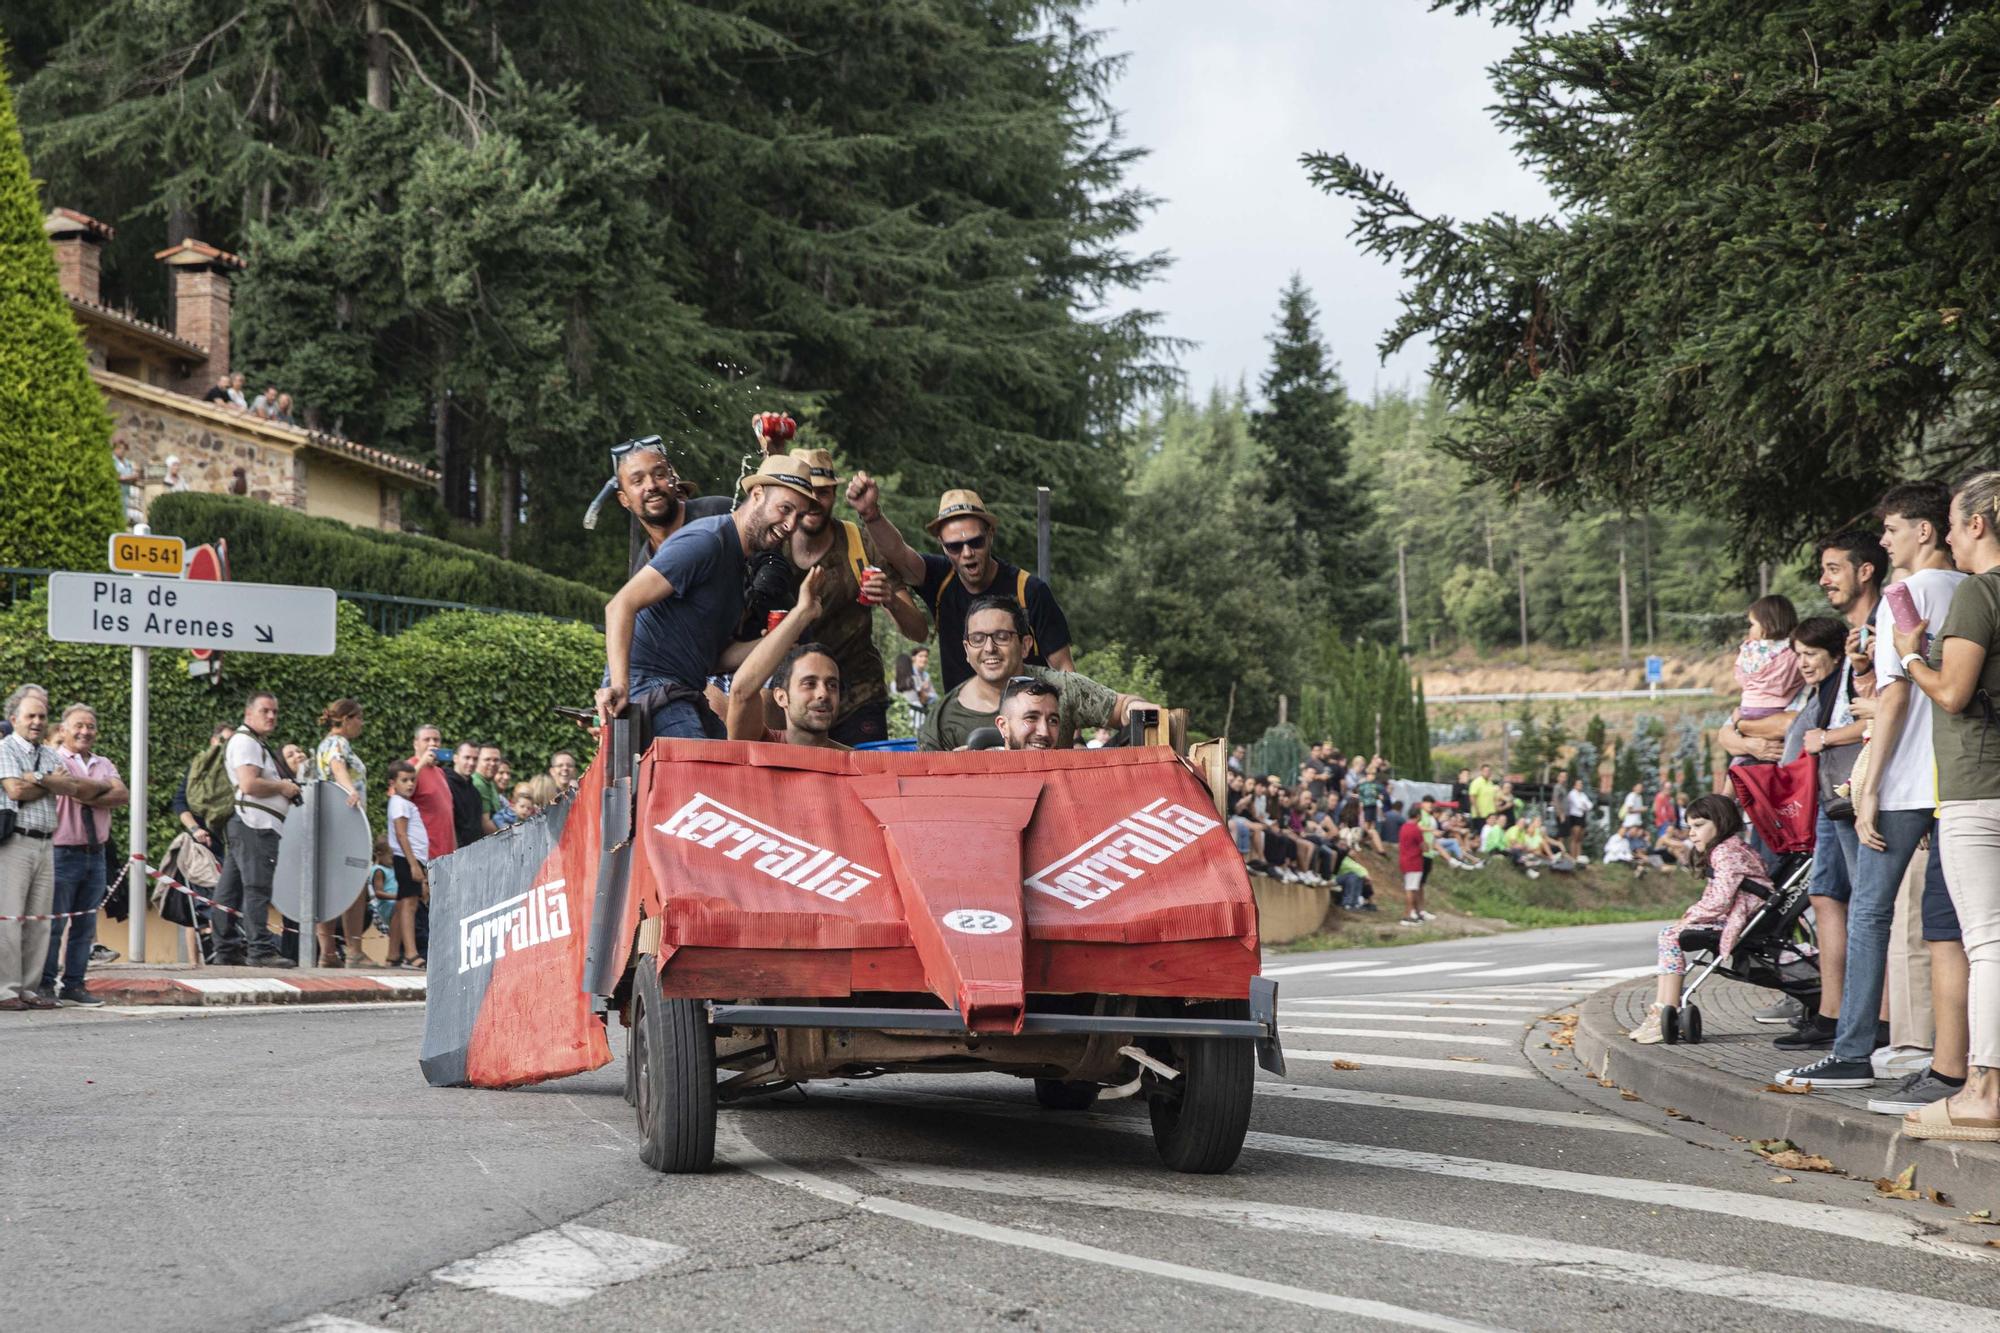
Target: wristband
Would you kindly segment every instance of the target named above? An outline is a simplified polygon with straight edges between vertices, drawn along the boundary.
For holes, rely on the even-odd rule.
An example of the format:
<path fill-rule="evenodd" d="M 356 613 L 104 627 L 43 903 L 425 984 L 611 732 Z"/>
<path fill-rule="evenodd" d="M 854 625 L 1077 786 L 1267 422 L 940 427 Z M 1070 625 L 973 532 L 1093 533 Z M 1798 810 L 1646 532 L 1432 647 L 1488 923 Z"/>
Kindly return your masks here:
<path fill-rule="evenodd" d="M 1922 653 L 1911 652 L 1904 655 L 1900 660 L 1900 664 L 1903 670 L 1907 673 L 1912 661 L 1924 661 Z"/>

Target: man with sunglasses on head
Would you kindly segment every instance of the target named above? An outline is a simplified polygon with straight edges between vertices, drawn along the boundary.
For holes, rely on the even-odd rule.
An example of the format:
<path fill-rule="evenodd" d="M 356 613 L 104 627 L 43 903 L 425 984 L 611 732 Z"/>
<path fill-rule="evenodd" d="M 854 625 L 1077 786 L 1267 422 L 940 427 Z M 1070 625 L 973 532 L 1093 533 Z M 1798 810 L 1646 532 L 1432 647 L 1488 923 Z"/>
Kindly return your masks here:
<path fill-rule="evenodd" d="M 953 646 L 964 640 L 970 608 L 977 599 L 989 593 L 1006 596 L 1025 609 L 1033 634 L 1024 659 L 1028 665 L 1073 671 L 1073 645 L 1065 614 L 1046 582 L 995 556 L 992 541 L 995 520 L 974 490 L 951 489 L 942 496 L 937 517 L 926 526 L 947 554 L 920 554 L 910 548 L 894 525 L 881 516 L 879 487 L 866 473 L 857 473 L 848 484 L 847 497 L 892 568 L 907 582 L 930 609 L 939 634 L 942 682 L 947 691 L 967 682 L 973 672 Z"/>
<path fill-rule="evenodd" d="M 688 497 L 689 486 L 681 480 L 662 437 L 655 435 L 621 443 L 610 450 L 614 473 L 585 515 L 584 527 L 594 528 L 604 500 L 614 493 L 633 521 L 634 532 L 629 555 L 628 579 L 648 564 L 664 541 L 688 521 L 728 514 L 733 506 L 729 496 Z"/>
<path fill-rule="evenodd" d="M 687 522 L 663 543 L 654 557 L 606 605 L 607 684 L 597 692 L 598 715 L 606 721 L 623 713 L 628 701 L 637 705 L 653 736 L 722 739 L 726 731 L 703 695 L 706 679 L 718 669 L 733 670 L 750 654 L 755 641 L 734 641 L 745 607 L 745 571 L 751 554 L 781 548 L 795 531 L 800 516 L 816 502 L 809 478 L 790 455 L 769 456 L 740 484 L 749 498 L 731 514 Z"/>
<path fill-rule="evenodd" d="M 962 749 L 976 729 L 995 726 L 1010 684 L 1027 679 L 1053 688 L 1057 696 L 1057 748 L 1069 748 L 1078 734 L 1100 726 L 1123 727 L 1132 709 L 1155 707 L 1137 696 L 1124 695 L 1077 673 L 1024 664 L 1029 620 L 1019 603 L 1006 596 L 991 594 L 973 600 L 965 616 L 964 653 L 969 676 L 961 685 L 948 691 L 927 715 L 918 748 L 929 751 Z"/>

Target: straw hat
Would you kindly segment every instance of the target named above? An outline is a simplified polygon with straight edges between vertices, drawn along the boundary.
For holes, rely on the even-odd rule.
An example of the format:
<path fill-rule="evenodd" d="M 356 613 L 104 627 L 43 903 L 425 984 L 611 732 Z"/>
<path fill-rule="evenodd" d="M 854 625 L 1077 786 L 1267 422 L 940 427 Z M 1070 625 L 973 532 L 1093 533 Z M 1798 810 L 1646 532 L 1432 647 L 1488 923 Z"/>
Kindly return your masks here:
<path fill-rule="evenodd" d="M 817 500 L 808 469 L 800 459 L 790 454 L 775 454 L 763 457 L 757 470 L 741 479 L 740 488 L 746 493 L 755 488 L 775 485 L 793 490 L 808 500 Z"/>
<path fill-rule="evenodd" d="M 837 474 L 831 454 L 825 449 L 793 450 L 791 457 L 806 473 L 816 488 L 824 489 L 836 487 L 838 479 Z"/>
<path fill-rule="evenodd" d="M 989 528 L 996 526 L 994 517 L 985 507 L 977 492 L 967 489 L 954 489 L 945 491 L 940 500 L 937 517 L 925 525 L 927 530 L 935 537 L 945 523 L 961 518 L 975 517 L 985 521 Z"/>

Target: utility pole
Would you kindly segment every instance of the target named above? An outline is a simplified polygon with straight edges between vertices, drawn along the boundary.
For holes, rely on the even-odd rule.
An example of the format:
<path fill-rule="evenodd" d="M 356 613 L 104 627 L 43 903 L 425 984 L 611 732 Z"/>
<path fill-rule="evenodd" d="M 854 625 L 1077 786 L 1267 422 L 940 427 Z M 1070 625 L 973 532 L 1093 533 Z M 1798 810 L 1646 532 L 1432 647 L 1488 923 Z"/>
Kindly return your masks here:
<path fill-rule="evenodd" d="M 1397 551 L 1397 570 L 1400 616 L 1400 642 L 1406 649 L 1410 644 L 1409 614 L 1407 588 L 1406 543 L 1399 540 Z"/>
<path fill-rule="evenodd" d="M 1525 577 L 1525 560 L 1517 554 L 1517 598 L 1519 618 L 1519 632 L 1522 651 L 1525 659 L 1529 650 L 1529 623 L 1527 589 Z"/>
<path fill-rule="evenodd" d="M 1645 640 L 1650 651 L 1655 641 L 1655 606 L 1654 587 L 1651 576 L 1650 510 L 1641 514 L 1642 554 L 1642 593 Z"/>
<path fill-rule="evenodd" d="M 1631 625 L 1627 557 L 1627 544 L 1625 531 L 1621 524 L 1618 553 L 1619 593 L 1621 640 L 1621 665 L 1629 667 L 1631 654 Z"/>
<path fill-rule="evenodd" d="M 1486 561 L 1489 572 L 1496 572 L 1492 524 L 1489 517 L 1485 522 L 1485 533 Z"/>

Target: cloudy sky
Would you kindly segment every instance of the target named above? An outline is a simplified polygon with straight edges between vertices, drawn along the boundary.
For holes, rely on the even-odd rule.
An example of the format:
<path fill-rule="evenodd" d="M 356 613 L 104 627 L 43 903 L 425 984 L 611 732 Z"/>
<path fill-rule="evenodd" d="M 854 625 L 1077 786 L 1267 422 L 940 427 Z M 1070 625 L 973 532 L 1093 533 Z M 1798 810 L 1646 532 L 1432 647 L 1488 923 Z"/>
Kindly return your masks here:
<path fill-rule="evenodd" d="M 1175 266 L 1132 302 L 1165 313 L 1164 331 L 1198 342 L 1181 360 L 1193 393 L 1247 376 L 1253 393 L 1267 359 L 1278 294 L 1291 271 L 1301 272 L 1322 306 L 1322 329 L 1351 393 L 1366 398 L 1374 388 L 1423 383 L 1429 352 L 1413 344 L 1381 364 L 1376 344 L 1398 313 L 1399 275 L 1347 239 L 1352 209 L 1311 187 L 1297 158 L 1306 151 L 1343 151 L 1402 186 L 1419 209 L 1463 217 L 1502 211 L 1534 215 L 1550 209 L 1542 184 L 1512 157 L 1485 108 L 1495 100 L 1485 69 L 1508 51 L 1510 34 L 1479 19 L 1429 12 L 1425 0 L 1099 0 L 1094 20 L 1109 33 L 1106 49 L 1130 53 L 1125 74 L 1113 91 L 1129 141 L 1152 150 L 1133 178 L 1162 202 L 1133 242 L 1135 250 L 1167 249 Z"/>

